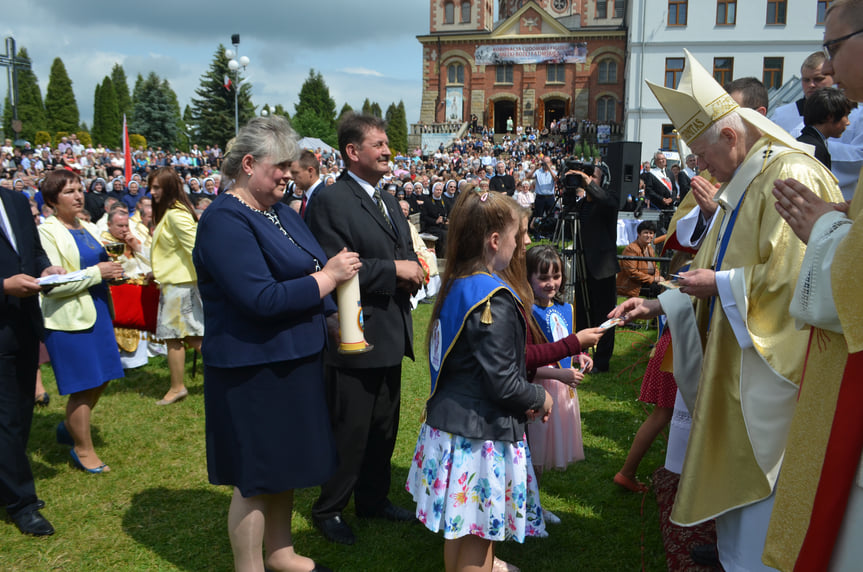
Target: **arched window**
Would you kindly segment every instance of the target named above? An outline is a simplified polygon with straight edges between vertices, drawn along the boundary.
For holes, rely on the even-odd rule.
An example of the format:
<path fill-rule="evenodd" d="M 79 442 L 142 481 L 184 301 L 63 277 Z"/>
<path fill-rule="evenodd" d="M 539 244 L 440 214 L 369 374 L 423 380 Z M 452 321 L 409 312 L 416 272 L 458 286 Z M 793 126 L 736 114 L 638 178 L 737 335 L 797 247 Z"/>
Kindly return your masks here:
<path fill-rule="evenodd" d="M 445 13 L 444 14 L 444 24 L 454 24 L 454 11 L 455 7 L 453 2 L 447 2 L 444 6 Z"/>
<path fill-rule="evenodd" d="M 617 62 L 612 59 L 606 59 L 599 62 L 598 67 L 598 83 L 603 84 L 617 84 Z"/>
<path fill-rule="evenodd" d="M 616 121 L 616 100 L 611 96 L 603 96 L 597 100 L 597 121 L 602 122 L 610 121 L 611 122 Z"/>
<path fill-rule="evenodd" d="M 467 0 L 463 0 L 461 4 L 461 23 L 469 23 L 471 19 L 471 3 Z"/>
<path fill-rule="evenodd" d="M 459 63 L 455 63 L 447 66 L 447 84 L 464 84 L 464 66 Z"/>

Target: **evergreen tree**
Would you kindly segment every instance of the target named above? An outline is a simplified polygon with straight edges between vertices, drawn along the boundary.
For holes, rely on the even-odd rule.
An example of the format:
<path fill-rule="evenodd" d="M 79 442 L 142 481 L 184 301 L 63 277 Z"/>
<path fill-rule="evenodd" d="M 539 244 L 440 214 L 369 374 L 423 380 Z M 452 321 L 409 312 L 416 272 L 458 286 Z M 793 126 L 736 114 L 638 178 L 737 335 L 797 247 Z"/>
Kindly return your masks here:
<path fill-rule="evenodd" d="M 52 132 L 67 132 L 74 133 L 79 127 L 79 112 L 71 82 L 61 58 L 57 57 L 52 64 L 45 100 L 45 107 L 47 115 L 48 126 Z"/>
<path fill-rule="evenodd" d="M 350 113 L 353 113 L 353 108 L 346 102 L 342 107 L 340 111 L 337 119 L 337 123 L 340 123 L 345 116 Z"/>
<path fill-rule="evenodd" d="M 94 123 L 91 135 L 95 142 L 111 149 L 119 149 L 122 145 L 122 118 L 120 114 L 115 91 L 111 77 L 105 76 L 101 85 L 97 86 L 94 98 Z"/>
<path fill-rule="evenodd" d="M 129 121 L 133 106 L 130 94 L 126 75 L 124 69 L 119 63 L 115 63 L 111 71 L 111 80 L 115 93 L 120 119 L 121 123 L 124 113 Z"/>
<path fill-rule="evenodd" d="M 386 130 L 390 147 L 398 151 L 403 152 L 407 152 L 407 130 L 406 115 L 403 100 L 398 105 L 392 104 L 387 108 L 386 117 L 387 126 Z"/>
<path fill-rule="evenodd" d="M 170 102 L 172 113 L 175 118 L 176 129 L 175 132 L 175 146 L 182 151 L 188 152 L 190 149 L 190 144 L 188 137 L 185 133 L 185 123 L 182 117 L 181 110 L 178 98 L 167 79 L 162 81 L 161 88 Z"/>
<path fill-rule="evenodd" d="M 94 90 L 94 100 L 93 107 L 94 111 L 93 116 L 93 126 L 91 132 L 91 136 L 99 145 L 104 141 L 104 132 L 103 121 L 100 112 L 102 105 L 102 95 L 101 91 L 102 87 L 100 83 L 96 83 Z"/>
<path fill-rule="evenodd" d="M 366 98 L 363 103 L 361 110 L 362 115 L 372 115 L 372 109 L 370 99 Z"/>
<path fill-rule="evenodd" d="M 373 102 L 371 105 L 370 111 L 372 115 L 378 118 L 383 118 L 382 111 L 380 106 L 377 102 Z"/>
<path fill-rule="evenodd" d="M 277 104 L 272 110 L 272 114 L 281 116 L 290 122 L 291 118 L 290 114 L 281 104 Z"/>
<path fill-rule="evenodd" d="M 332 145 L 337 145 L 336 122 L 336 110 L 335 103 L 321 74 L 311 69 L 308 77 L 301 88 L 292 123 L 295 130 L 303 137 L 317 137 Z"/>
<path fill-rule="evenodd" d="M 37 77 L 32 71 L 19 68 L 17 73 L 18 85 L 18 104 L 17 115 L 22 124 L 22 129 L 18 137 L 34 143 L 36 131 L 47 130 L 48 125 L 41 93 Z M 14 138 L 12 127 L 12 110 L 7 93 L 3 107 L 3 130 L 7 138 Z M 18 58 L 30 62 L 29 55 L 23 46 L 18 53 Z"/>
<path fill-rule="evenodd" d="M 133 113 L 134 121 L 130 127 L 130 131 L 144 136 L 150 145 L 154 147 L 160 147 L 167 151 L 172 148 L 176 139 L 179 110 L 176 101 L 176 96 L 170 88 L 167 82 L 162 82 L 153 71 L 136 88 L 137 96 Z"/>
<path fill-rule="evenodd" d="M 200 138 L 199 145 L 219 145 L 223 150 L 227 141 L 235 135 L 235 92 L 238 98 L 239 126 L 243 125 L 255 116 L 254 106 L 251 100 L 251 87 L 249 83 L 243 83 L 239 86 L 235 86 L 235 75 L 229 68 L 224 46 L 219 44 L 209 68 L 201 77 L 200 87 L 195 90 L 197 97 L 192 99 L 193 114 Z M 230 85 L 226 87 L 226 78 L 230 78 Z"/>

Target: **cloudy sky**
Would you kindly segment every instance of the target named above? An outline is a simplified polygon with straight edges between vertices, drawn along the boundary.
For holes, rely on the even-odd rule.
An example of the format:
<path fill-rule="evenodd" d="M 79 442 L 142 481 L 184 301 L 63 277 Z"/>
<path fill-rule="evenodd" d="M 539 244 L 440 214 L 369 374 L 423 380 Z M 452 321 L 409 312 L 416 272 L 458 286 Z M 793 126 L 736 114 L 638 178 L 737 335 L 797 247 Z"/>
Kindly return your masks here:
<path fill-rule="evenodd" d="M 391 102 L 404 101 L 409 124 L 419 120 L 422 73 L 422 50 L 415 36 L 429 33 L 429 5 L 421 0 L 310 0 L 244 0 L 234 3 L 191 0 L 106 1 L 102 0 L 0 0 L 0 35 L 14 37 L 18 46 L 27 48 L 44 97 L 53 58 L 61 57 L 72 81 L 82 121 L 92 125 L 94 89 L 118 62 L 124 67 L 131 91 L 138 73 L 146 76 L 151 70 L 170 82 L 184 108 L 191 100 L 220 43 L 230 48 L 231 34 L 241 35 L 240 53 L 252 60 L 246 73 L 252 85 L 253 102 L 257 106 L 282 104 L 293 114 L 298 92 L 311 67 L 322 74 L 339 109 L 345 102 L 358 109 L 366 98 L 379 103 L 384 112 Z M 0 86 L 6 92 L 6 73 L 1 73 Z"/>

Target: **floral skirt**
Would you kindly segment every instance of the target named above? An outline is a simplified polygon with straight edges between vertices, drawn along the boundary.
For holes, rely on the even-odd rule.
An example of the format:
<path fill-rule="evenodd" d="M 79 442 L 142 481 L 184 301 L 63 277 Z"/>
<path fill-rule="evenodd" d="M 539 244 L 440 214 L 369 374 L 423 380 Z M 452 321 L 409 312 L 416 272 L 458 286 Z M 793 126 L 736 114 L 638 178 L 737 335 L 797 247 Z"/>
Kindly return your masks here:
<path fill-rule="evenodd" d="M 542 516 L 536 479 L 525 439 L 514 443 L 498 441 L 471 439 L 439 430 L 422 424 L 406 485 L 417 505 L 416 516 L 430 531 L 437 532 L 443 530 L 444 538 L 453 539 L 472 534 L 488 540 L 499 541 L 510 539 L 523 543 L 525 536 L 547 536 Z"/>
<path fill-rule="evenodd" d="M 204 332 L 203 310 L 201 298 L 196 283 L 186 283 L 182 284 L 162 284 L 159 303 L 155 336 L 158 340 L 182 339 L 186 337 L 203 336 Z"/>

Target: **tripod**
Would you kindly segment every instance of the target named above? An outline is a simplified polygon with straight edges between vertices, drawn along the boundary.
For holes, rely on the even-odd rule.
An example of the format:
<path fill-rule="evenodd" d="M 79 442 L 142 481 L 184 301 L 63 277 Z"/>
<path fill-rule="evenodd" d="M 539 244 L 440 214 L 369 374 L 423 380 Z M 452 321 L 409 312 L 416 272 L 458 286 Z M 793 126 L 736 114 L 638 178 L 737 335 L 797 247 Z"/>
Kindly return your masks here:
<path fill-rule="evenodd" d="M 575 306 L 576 302 L 575 298 L 576 286 L 580 286 L 581 299 L 577 301 L 584 309 L 590 322 L 590 303 L 586 281 L 587 276 L 581 231 L 580 217 L 578 212 L 571 211 L 563 213 L 558 220 L 554 235 L 553 241 L 556 245 L 564 264 L 563 275 L 564 297 L 565 301 Z M 567 242 L 567 237 L 571 237 L 571 242 Z M 594 323 L 588 326 L 593 327 Z"/>

